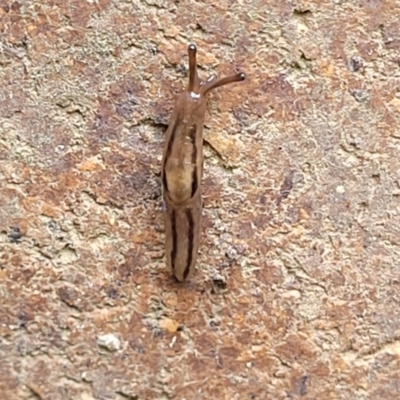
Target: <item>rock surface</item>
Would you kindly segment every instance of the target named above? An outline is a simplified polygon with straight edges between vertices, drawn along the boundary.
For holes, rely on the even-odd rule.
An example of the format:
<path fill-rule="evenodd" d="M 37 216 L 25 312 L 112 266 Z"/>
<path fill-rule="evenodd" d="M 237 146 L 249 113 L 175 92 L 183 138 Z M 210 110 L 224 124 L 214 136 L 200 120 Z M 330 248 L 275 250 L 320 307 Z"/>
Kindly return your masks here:
<path fill-rule="evenodd" d="M 0 389 L 5 400 L 237 399 L 397 399 L 400 392 L 400 21 L 397 0 L 312 1 L 218 1 L 138 1 L 2 1 L 0 7 Z M 164 261 L 163 217 L 161 212 L 160 165 L 164 135 L 175 96 L 187 85 L 187 45 L 192 40 L 198 45 L 201 76 L 246 71 L 247 81 L 217 90 L 210 97 L 205 131 L 204 224 L 197 274 L 186 284 L 174 283 Z M 112 333 L 120 345 L 109 351 L 98 345 L 98 337 Z"/>

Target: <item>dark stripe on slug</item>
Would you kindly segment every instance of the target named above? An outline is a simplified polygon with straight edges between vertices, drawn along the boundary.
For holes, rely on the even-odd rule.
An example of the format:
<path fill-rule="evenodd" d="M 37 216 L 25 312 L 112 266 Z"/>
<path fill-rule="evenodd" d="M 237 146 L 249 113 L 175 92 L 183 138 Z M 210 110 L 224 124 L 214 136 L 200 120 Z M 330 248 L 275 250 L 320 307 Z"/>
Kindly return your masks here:
<path fill-rule="evenodd" d="M 180 123 L 180 119 L 179 115 L 178 115 L 174 123 L 168 144 L 167 149 L 165 156 L 164 163 L 164 168 L 168 161 L 168 159 L 172 151 L 172 147 L 175 139 L 177 128 Z"/>
<path fill-rule="evenodd" d="M 192 174 L 192 184 L 191 193 L 191 197 L 193 197 L 197 190 L 198 186 L 197 168 L 198 167 L 194 167 Z"/>
<path fill-rule="evenodd" d="M 197 153 L 196 140 L 196 135 L 197 125 L 195 124 L 190 128 L 189 133 L 191 142 L 193 147 L 191 157 L 191 162 L 192 164 L 196 164 Z"/>
<path fill-rule="evenodd" d="M 194 237 L 194 222 L 192 214 L 190 209 L 186 209 L 186 214 L 188 221 L 188 251 L 187 264 L 183 275 L 184 279 L 186 279 L 190 271 L 190 267 L 192 262 L 193 257 Z"/>
<path fill-rule="evenodd" d="M 178 246 L 177 240 L 178 240 L 177 236 L 176 219 L 176 215 L 175 210 L 173 210 L 171 216 L 171 220 L 172 238 L 172 242 L 171 261 L 171 266 L 173 271 L 175 268 L 175 264 L 177 252 L 177 244 Z"/>
<path fill-rule="evenodd" d="M 174 142 L 178 125 L 180 120 L 179 115 L 178 115 L 174 123 L 168 144 L 165 156 L 162 164 L 163 176 L 162 180 L 163 186 L 167 192 L 169 191 L 165 172 L 165 167 L 168 161 L 170 155 L 172 151 L 173 142 Z"/>
<path fill-rule="evenodd" d="M 169 191 L 168 188 L 166 176 L 166 175 L 164 172 L 162 180 L 164 189 L 168 192 Z"/>
<path fill-rule="evenodd" d="M 198 185 L 197 168 L 196 163 L 197 157 L 196 136 L 197 126 L 195 123 L 190 129 L 190 136 L 192 144 L 192 148 L 191 161 L 192 165 L 194 168 L 192 174 L 192 180 L 191 197 L 193 197 L 197 190 Z"/>
<path fill-rule="evenodd" d="M 195 136 L 197 128 L 197 125 L 196 124 L 192 125 L 189 129 L 189 136 L 192 143 L 195 143 Z"/>

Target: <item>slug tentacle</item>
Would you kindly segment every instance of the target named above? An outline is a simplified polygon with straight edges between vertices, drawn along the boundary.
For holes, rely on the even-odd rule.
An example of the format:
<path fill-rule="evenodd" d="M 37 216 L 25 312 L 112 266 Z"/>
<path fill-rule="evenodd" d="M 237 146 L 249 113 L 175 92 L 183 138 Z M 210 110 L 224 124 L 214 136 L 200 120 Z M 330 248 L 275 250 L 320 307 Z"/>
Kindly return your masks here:
<path fill-rule="evenodd" d="M 214 78 L 214 79 L 209 80 L 205 85 L 201 87 L 201 94 L 205 96 L 208 92 L 218 87 L 231 83 L 245 80 L 246 76 L 244 73 L 238 73 L 238 74 L 219 79 Z"/>
<path fill-rule="evenodd" d="M 166 260 L 174 276 L 180 281 L 187 279 L 194 270 L 200 241 L 202 205 L 201 192 L 201 183 L 203 168 L 203 128 L 206 109 L 206 96 L 209 91 L 223 85 L 244 80 L 246 74 L 240 73 L 220 79 L 213 76 L 206 81 L 201 81 L 197 72 L 196 56 L 197 50 L 195 44 L 190 44 L 188 48 L 189 62 L 189 80 L 187 90 L 178 97 L 166 134 L 162 164 L 162 182 L 165 207 Z"/>
<path fill-rule="evenodd" d="M 197 90 L 200 84 L 200 82 L 197 71 L 197 64 L 196 60 L 197 50 L 196 46 L 194 44 L 190 44 L 188 47 L 189 61 L 189 81 L 188 90 L 189 92 L 193 92 Z"/>

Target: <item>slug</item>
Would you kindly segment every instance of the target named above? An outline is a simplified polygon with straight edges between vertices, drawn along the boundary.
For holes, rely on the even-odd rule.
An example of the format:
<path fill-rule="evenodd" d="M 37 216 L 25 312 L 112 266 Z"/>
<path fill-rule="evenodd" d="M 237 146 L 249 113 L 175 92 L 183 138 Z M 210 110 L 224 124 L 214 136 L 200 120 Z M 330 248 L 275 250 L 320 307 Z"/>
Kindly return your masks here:
<path fill-rule="evenodd" d="M 246 76 L 242 73 L 218 79 L 213 76 L 206 81 L 200 80 L 197 71 L 196 56 L 197 50 L 195 44 L 190 44 L 188 48 L 189 64 L 189 81 L 187 89 L 177 99 L 166 134 L 163 153 L 161 177 L 165 210 L 166 260 L 173 274 L 178 281 L 183 281 L 189 277 L 193 271 L 195 266 L 200 239 L 202 207 L 201 186 L 203 171 L 203 127 L 206 109 L 206 96 L 212 90 L 223 85 L 244 80 Z"/>

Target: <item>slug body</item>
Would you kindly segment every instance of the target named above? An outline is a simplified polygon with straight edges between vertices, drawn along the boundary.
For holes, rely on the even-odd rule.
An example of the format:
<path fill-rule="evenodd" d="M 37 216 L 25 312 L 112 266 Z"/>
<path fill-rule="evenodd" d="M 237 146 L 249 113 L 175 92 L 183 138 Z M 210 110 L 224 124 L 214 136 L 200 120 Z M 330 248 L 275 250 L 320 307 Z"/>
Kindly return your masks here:
<path fill-rule="evenodd" d="M 244 80 L 246 75 L 241 73 L 220 79 L 211 78 L 206 81 L 201 81 L 198 76 L 196 62 L 196 47 L 193 43 L 188 46 L 189 62 L 189 81 L 188 88 L 177 99 L 166 134 L 162 164 L 162 178 L 163 196 L 166 208 L 165 213 L 166 254 L 167 262 L 177 280 L 182 281 L 188 278 L 193 271 L 195 266 L 200 239 L 202 206 L 201 189 L 201 183 L 203 171 L 203 127 L 206 108 L 206 96 L 209 91 L 217 87 L 233 82 Z"/>

